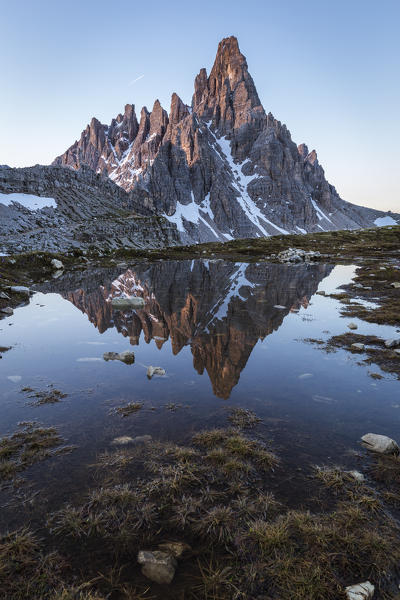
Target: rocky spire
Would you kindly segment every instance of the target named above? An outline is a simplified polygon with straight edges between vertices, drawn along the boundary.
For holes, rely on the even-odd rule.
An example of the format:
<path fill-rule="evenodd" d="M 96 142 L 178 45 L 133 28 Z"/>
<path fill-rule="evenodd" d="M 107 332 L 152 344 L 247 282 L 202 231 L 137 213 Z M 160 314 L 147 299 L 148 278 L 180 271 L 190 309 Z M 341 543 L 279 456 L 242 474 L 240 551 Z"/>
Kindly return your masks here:
<path fill-rule="evenodd" d="M 213 121 L 213 126 L 223 134 L 229 133 L 233 129 L 237 129 L 249 120 L 249 114 L 254 109 L 260 110 L 264 113 L 252 78 L 248 71 L 247 62 L 244 56 L 240 51 L 236 37 L 232 36 L 222 40 L 219 44 L 214 64 L 207 81 L 205 68 L 201 70 L 195 81 L 195 89 L 192 102 L 193 110 L 201 117 Z"/>
<path fill-rule="evenodd" d="M 187 106 L 183 102 L 179 96 L 175 93 L 173 93 L 171 99 L 171 104 L 169 120 L 172 125 L 173 125 L 179 122 L 189 114 L 189 110 Z"/>

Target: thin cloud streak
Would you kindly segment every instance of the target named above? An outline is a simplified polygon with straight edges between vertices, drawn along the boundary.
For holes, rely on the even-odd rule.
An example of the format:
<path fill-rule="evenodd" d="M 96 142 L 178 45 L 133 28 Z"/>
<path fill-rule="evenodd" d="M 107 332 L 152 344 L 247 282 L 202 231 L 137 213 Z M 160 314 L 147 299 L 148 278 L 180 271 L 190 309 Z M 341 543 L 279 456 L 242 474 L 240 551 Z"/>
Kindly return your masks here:
<path fill-rule="evenodd" d="M 127 85 L 131 86 L 132 85 L 141 79 L 144 78 L 144 75 L 142 75 L 133 80 Z"/>

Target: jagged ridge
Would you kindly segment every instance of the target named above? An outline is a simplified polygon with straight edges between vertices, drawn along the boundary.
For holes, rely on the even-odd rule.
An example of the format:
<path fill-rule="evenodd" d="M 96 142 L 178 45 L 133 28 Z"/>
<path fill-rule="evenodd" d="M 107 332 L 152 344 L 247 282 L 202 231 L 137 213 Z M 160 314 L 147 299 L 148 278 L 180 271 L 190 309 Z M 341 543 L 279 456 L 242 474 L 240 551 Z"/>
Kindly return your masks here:
<path fill-rule="evenodd" d="M 178 226 L 182 241 L 187 242 L 262 236 L 288 232 L 296 233 L 372 226 L 375 220 L 386 213 L 353 205 L 342 200 L 333 186 L 328 183 L 315 151 L 309 152 L 305 144 L 296 147 L 287 128 L 264 110 L 236 38 L 230 37 L 220 41 L 215 61 L 209 76 L 205 69 L 201 69 L 195 81 L 191 108 L 173 93 L 169 116 L 156 99 L 151 113 L 144 106 L 138 123 L 133 105 L 126 105 L 125 111 L 107 126 L 93 119 L 76 142 L 62 155 L 55 159 L 54 164 L 65 165 L 77 169 L 86 164 L 98 172 L 108 176 L 127 191 L 133 191 L 142 198 L 142 209 L 165 215 Z"/>

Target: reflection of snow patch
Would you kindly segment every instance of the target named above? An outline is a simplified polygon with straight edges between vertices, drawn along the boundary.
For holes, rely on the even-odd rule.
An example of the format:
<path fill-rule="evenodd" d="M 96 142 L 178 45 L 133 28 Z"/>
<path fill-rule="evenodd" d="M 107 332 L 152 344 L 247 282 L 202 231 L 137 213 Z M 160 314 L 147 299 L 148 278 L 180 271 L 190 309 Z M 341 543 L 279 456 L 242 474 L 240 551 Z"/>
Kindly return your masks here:
<path fill-rule="evenodd" d="M 397 225 L 398 223 L 393 218 L 389 216 L 384 216 L 386 217 L 381 217 L 377 218 L 374 222 L 375 225 L 379 227 L 391 225 Z"/>
<path fill-rule="evenodd" d="M 0 203 L 8 207 L 12 202 L 17 202 L 26 208 L 30 210 L 34 211 L 47 207 L 57 208 L 56 202 L 54 198 L 46 197 L 41 197 L 36 195 L 21 193 L 14 193 L 8 194 L 0 193 Z"/>

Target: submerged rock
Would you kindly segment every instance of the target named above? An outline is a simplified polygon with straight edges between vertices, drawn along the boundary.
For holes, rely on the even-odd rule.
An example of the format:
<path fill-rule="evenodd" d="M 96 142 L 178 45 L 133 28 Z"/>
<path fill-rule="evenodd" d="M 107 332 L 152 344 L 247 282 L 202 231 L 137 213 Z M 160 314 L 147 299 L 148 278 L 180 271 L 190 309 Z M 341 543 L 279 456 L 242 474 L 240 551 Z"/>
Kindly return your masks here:
<path fill-rule="evenodd" d="M 51 262 L 51 266 L 56 270 L 60 270 L 64 269 L 64 265 L 63 264 L 60 260 L 56 259 L 52 259 Z"/>
<path fill-rule="evenodd" d="M 152 552 L 150 551 L 146 551 L 140 550 L 137 559 L 142 566 L 142 573 L 149 579 L 160 584 L 170 584 L 174 577 L 177 564 L 176 560 L 171 553 L 157 550 Z"/>
<path fill-rule="evenodd" d="M 135 361 L 135 356 L 133 352 L 131 351 L 125 351 L 120 353 L 112 352 L 107 352 L 103 354 L 103 358 L 105 361 L 116 360 L 123 362 L 126 364 L 133 364 Z"/>
<path fill-rule="evenodd" d="M 368 581 L 362 583 L 349 586 L 345 588 L 347 600 L 370 600 L 373 598 L 375 587 Z"/>
<path fill-rule="evenodd" d="M 152 436 L 150 435 L 140 435 L 142 436 L 137 436 L 133 438 L 129 436 L 121 436 L 116 438 L 112 440 L 111 444 L 114 445 L 122 445 L 120 446 L 129 445 L 138 445 L 148 443 L 152 441 Z"/>
<path fill-rule="evenodd" d="M 130 297 L 121 297 L 113 298 L 111 302 L 113 308 L 117 310 L 136 309 L 141 309 L 145 307 L 145 302 L 143 298 L 136 296 Z"/>
<path fill-rule="evenodd" d="M 149 366 L 147 370 L 147 376 L 150 380 L 154 375 L 164 376 L 166 372 L 163 368 L 159 367 Z"/>
<path fill-rule="evenodd" d="M 367 449 L 377 453 L 386 454 L 392 454 L 399 455 L 399 447 L 397 443 L 392 439 L 384 435 L 369 433 L 364 435 L 361 439 L 363 444 Z"/>

